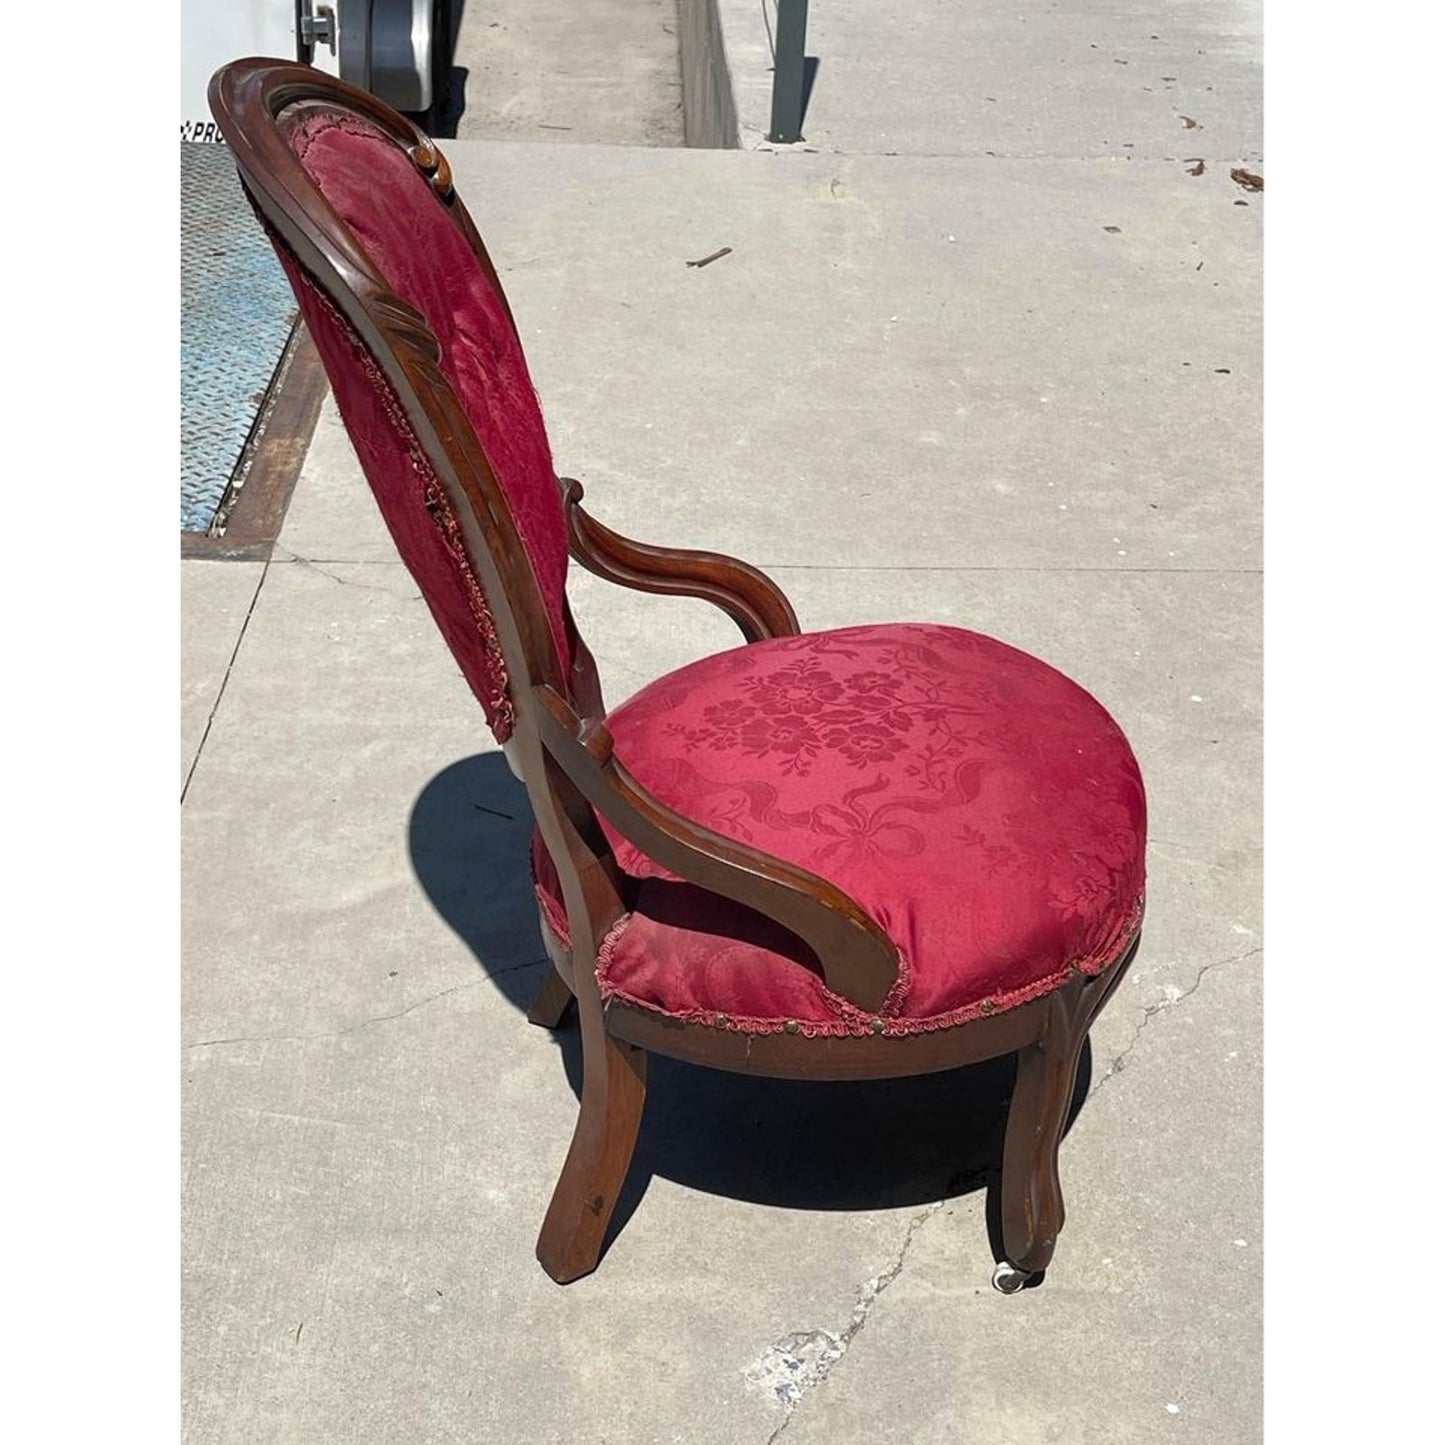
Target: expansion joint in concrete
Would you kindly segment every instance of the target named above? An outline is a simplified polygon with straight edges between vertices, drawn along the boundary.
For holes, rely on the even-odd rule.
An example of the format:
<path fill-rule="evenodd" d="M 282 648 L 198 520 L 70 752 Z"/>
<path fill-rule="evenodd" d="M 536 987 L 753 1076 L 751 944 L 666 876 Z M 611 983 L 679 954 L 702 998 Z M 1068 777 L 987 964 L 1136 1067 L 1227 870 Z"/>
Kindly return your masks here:
<path fill-rule="evenodd" d="M 268 575 L 270 563 L 268 561 L 262 565 L 262 570 L 237 636 L 235 644 L 227 661 L 225 671 L 208 715 L 205 727 L 185 779 L 180 796 L 180 804 L 184 804 L 190 784 L 205 748 L 212 727 L 226 692 L 230 677 L 249 627 L 262 588 Z"/>

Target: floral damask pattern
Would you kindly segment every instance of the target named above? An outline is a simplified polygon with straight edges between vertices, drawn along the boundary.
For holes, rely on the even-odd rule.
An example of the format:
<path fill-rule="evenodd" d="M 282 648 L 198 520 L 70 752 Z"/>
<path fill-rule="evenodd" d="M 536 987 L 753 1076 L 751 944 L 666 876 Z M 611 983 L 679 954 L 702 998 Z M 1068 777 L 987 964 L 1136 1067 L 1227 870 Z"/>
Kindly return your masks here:
<path fill-rule="evenodd" d="M 776 752 L 785 771 L 805 775 L 820 753 L 837 754 L 858 768 L 892 759 L 902 751 L 916 719 L 900 695 L 904 679 L 875 671 L 860 671 L 839 680 L 814 662 L 804 659 L 743 683 L 744 697 L 724 700 L 704 709 L 701 726 L 673 726 L 693 746 L 724 752 L 738 750 L 755 758 Z"/>
<path fill-rule="evenodd" d="M 428 182 L 395 144 L 366 120 L 325 114 L 302 119 L 290 136 L 297 158 L 397 295 L 419 312 L 439 342 L 439 367 L 465 410 L 509 508 L 540 589 L 563 675 L 571 664 L 571 653 L 564 613 L 568 550 L 566 524 L 543 421 L 516 331 L 502 297 Z M 296 262 L 278 246 L 318 342 L 346 422 L 385 520 L 500 741 L 510 732 L 512 710 L 506 671 L 488 604 L 460 541 L 460 529 L 388 384 L 349 326 L 304 277 Z M 441 556 L 434 539 L 416 536 L 434 521 L 441 539 Z M 424 493 L 426 512 L 418 506 L 417 488 Z"/>
<path fill-rule="evenodd" d="M 678 910 L 681 884 L 621 838 L 612 839 L 620 864 L 635 877 L 669 887 L 667 899 L 644 883 L 633 916 L 610 942 L 598 973 L 604 992 L 683 1018 L 725 1012 L 729 1026 L 767 1031 L 792 1020 L 816 1033 L 882 1026 L 888 1033 L 935 1027 L 1022 1002 L 1060 984 L 1074 971 L 1097 973 L 1117 956 L 1137 922 L 1143 885 L 1145 796 L 1133 753 L 1112 719 L 1084 690 L 1039 660 L 979 634 L 939 626 L 901 625 L 849 629 L 764 642 L 700 661 L 644 689 L 609 718 L 619 758 L 661 801 L 717 831 L 816 872 L 849 893 L 888 931 L 900 950 L 906 987 L 894 991 L 880 1024 L 862 1019 L 785 948 L 752 940 L 739 919 L 731 929 L 711 911 L 706 932 Z"/>

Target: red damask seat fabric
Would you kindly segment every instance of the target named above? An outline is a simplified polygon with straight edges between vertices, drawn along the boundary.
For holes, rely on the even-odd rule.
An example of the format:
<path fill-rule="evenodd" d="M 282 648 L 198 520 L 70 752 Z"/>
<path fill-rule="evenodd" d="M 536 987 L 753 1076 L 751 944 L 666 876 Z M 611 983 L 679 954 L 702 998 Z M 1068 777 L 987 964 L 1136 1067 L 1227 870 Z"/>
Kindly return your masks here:
<path fill-rule="evenodd" d="M 645 788 L 688 818 L 816 873 L 854 897 L 891 936 L 901 955 L 900 977 L 876 1018 L 828 990 L 800 942 L 771 922 L 672 877 L 622 839 L 612 836 L 619 864 L 641 883 L 635 907 L 610 933 L 597 964 L 601 994 L 672 1016 L 752 1032 L 903 1034 L 944 1027 L 1022 1004 L 1062 985 L 1075 971 L 1095 976 L 1118 956 L 1138 924 L 1144 884 L 1145 795 L 1135 757 L 1117 725 L 1088 693 L 1045 663 L 993 639 L 953 627 L 908 624 L 859 627 L 765 641 L 700 660 L 653 683 L 608 716 L 618 757 Z M 565 940 L 566 924 L 550 863 L 538 844 L 533 850 L 539 897 L 552 930 Z"/>

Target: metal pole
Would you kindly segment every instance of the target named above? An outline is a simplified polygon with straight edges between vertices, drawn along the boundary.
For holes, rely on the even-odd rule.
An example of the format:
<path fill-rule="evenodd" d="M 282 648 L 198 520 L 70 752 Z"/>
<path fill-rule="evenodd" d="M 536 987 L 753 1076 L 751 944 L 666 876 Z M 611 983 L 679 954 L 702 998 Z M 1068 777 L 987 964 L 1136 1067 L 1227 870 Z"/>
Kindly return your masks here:
<path fill-rule="evenodd" d="M 803 139 L 801 132 L 804 97 L 804 54 L 809 0 L 777 0 L 777 31 L 774 44 L 774 77 L 772 93 L 771 129 L 767 139 L 771 143 L 790 144 Z"/>

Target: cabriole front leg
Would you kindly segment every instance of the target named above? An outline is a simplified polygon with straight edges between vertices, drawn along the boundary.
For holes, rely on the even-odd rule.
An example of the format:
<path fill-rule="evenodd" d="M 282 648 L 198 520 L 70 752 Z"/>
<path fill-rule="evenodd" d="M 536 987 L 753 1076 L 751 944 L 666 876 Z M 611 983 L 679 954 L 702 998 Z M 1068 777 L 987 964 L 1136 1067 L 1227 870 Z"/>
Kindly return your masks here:
<path fill-rule="evenodd" d="M 1018 1052 L 1017 1073 L 1007 1117 L 1001 1185 L 1000 1210 L 1005 1258 L 995 1272 L 993 1282 L 1002 1292 L 1013 1293 L 1049 1266 L 1065 1216 L 1058 1166 L 1058 1153 L 1089 1025 L 1108 993 L 1109 976 L 1092 981 L 1078 980 L 1051 997 L 1041 1037 Z"/>
<path fill-rule="evenodd" d="M 572 1143 L 539 1236 L 536 1255 L 549 1276 L 560 1285 L 568 1283 L 594 1270 L 633 1154 L 645 1097 L 647 1055 L 643 1049 L 608 1035 L 595 999 L 579 1001 L 583 1043 L 583 1082 L 581 1110 Z"/>

